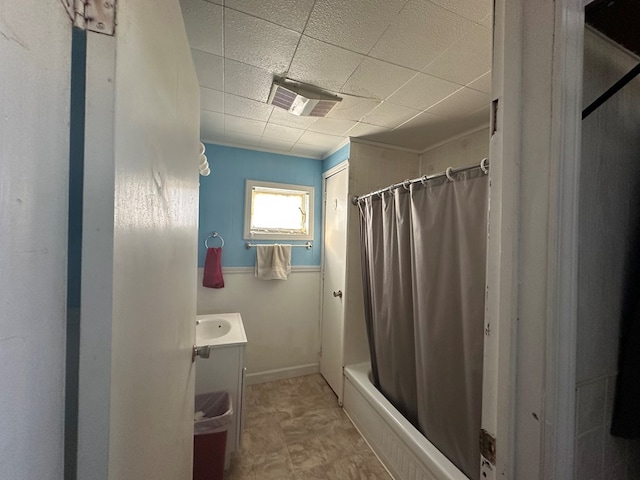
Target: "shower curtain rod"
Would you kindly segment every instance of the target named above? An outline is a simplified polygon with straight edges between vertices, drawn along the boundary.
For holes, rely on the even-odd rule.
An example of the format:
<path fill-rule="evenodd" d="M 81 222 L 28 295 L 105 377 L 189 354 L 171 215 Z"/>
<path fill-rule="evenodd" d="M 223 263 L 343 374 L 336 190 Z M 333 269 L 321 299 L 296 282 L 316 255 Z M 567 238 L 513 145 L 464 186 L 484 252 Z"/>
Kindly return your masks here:
<path fill-rule="evenodd" d="M 352 204 L 357 205 L 359 201 L 366 198 L 377 194 L 380 195 L 386 192 L 390 192 L 400 187 L 408 189 L 411 184 L 420 182 L 424 184 L 426 181 L 445 176 L 450 180 L 454 180 L 452 175 L 459 173 L 480 168 L 486 175 L 489 170 L 489 163 L 488 158 L 484 158 L 479 165 L 475 165 L 456 169 L 449 167 L 443 172 L 431 175 L 426 175 L 391 185 L 387 187 L 359 196 L 354 196 L 352 199 Z"/>

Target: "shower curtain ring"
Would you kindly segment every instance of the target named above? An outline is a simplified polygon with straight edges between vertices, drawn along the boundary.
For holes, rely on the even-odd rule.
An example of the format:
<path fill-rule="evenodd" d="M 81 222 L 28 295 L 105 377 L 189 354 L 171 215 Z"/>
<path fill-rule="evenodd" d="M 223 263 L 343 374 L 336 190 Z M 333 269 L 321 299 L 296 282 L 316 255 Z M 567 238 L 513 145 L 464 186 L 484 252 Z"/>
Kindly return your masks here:
<path fill-rule="evenodd" d="M 427 175 L 425 175 L 421 177 L 420 181 L 424 187 L 425 185 L 426 187 L 426 182 L 428 178 L 427 179 Z"/>
<path fill-rule="evenodd" d="M 383 192 L 385 191 L 381 190 L 377 192 L 376 192 L 378 197 L 381 198 L 383 197 Z"/>
<path fill-rule="evenodd" d="M 445 174 L 448 180 L 450 181 L 454 181 L 453 172 L 454 174 L 452 167 L 448 167 L 445 172 Z"/>
<path fill-rule="evenodd" d="M 411 183 L 409 179 L 406 179 L 406 180 L 402 182 L 402 185 L 405 190 L 409 190 L 411 188 L 409 188 Z"/>
<path fill-rule="evenodd" d="M 482 171 L 484 174 L 488 174 L 489 170 L 489 163 L 488 158 L 484 158 L 480 163 L 480 167 Z"/>

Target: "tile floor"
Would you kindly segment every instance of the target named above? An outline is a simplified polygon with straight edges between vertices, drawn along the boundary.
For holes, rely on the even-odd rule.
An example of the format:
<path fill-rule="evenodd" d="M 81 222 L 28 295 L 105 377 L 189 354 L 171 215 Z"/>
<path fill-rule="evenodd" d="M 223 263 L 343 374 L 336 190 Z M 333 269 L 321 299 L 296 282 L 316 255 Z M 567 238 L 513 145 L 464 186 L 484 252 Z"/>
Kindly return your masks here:
<path fill-rule="evenodd" d="M 242 449 L 233 455 L 230 468 L 225 474 L 225 480 L 389 480 L 392 479 L 339 406 L 331 389 L 319 374 L 295 378 L 246 387 L 245 398 L 245 419 Z"/>

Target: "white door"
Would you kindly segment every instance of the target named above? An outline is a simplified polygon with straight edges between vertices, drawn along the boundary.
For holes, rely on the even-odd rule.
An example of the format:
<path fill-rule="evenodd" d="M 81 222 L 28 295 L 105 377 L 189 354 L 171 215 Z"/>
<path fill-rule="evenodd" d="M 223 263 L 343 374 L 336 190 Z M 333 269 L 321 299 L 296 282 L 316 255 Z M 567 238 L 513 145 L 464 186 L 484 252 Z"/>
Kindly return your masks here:
<path fill-rule="evenodd" d="M 65 348 L 69 144 L 71 21 L 61 1 L 20 0 L 0 2 L 0 231 L 0 478 L 17 480 L 43 478 L 63 478 L 63 439 Z"/>
<path fill-rule="evenodd" d="M 87 32 L 87 62 L 82 293 L 81 314 L 78 479 L 151 479 L 186 480 L 191 478 L 193 429 L 194 375 L 191 352 L 195 337 L 198 191 L 199 92 L 178 0 L 138 0 L 117 2 L 115 36 Z"/>
<path fill-rule="evenodd" d="M 322 326 L 320 371 L 338 397 L 339 402 L 342 402 L 343 383 L 343 353 L 345 281 L 347 226 L 348 192 L 348 166 L 325 179 L 324 257 L 323 271 Z"/>

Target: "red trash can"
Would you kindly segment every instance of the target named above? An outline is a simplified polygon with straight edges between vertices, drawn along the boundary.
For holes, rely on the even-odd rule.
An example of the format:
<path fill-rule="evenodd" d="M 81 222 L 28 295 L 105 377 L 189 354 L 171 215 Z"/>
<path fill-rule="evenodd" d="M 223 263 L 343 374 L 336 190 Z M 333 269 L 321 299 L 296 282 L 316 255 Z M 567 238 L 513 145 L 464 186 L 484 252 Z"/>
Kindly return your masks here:
<path fill-rule="evenodd" d="M 195 399 L 194 434 L 193 480 L 223 480 L 227 435 L 227 431 L 231 422 L 233 414 L 231 399 L 227 391 L 209 393 L 197 395 Z"/>

